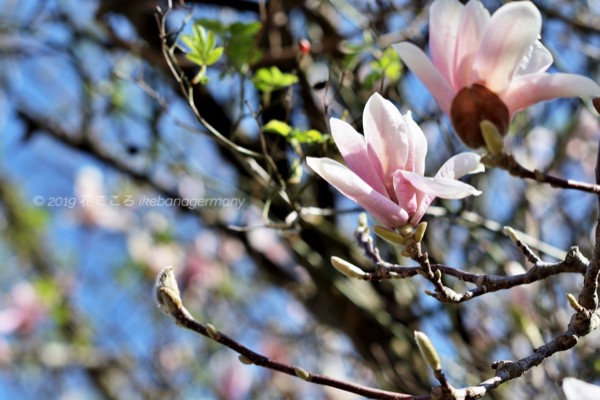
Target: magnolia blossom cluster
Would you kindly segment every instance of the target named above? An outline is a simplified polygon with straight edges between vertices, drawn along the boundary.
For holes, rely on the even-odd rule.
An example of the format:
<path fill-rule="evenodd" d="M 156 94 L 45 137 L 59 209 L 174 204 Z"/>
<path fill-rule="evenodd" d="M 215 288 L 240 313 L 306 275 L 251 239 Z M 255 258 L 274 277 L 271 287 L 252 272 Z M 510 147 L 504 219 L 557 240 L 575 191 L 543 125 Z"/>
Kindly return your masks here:
<path fill-rule="evenodd" d="M 429 46 L 431 59 L 418 47 L 406 41 L 393 46 L 402 60 L 423 83 L 432 94 L 446 115 L 450 116 L 456 132 L 467 146 L 477 148 L 484 145 L 479 126 L 484 119 L 494 123 L 501 133 L 505 134 L 514 113 L 539 102 L 560 97 L 600 96 L 600 86 L 590 79 L 582 76 L 564 73 L 546 74 L 553 61 L 552 56 L 539 40 L 542 24 L 541 14 L 531 1 L 516 1 L 503 5 L 492 16 L 479 0 L 471 0 L 465 6 L 457 0 L 436 0 L 431 5 L 429 23 Z"/>
<path fill-rule="evenodd" d="M 307 158 L 307 164 L 316 172 L 346 196 L 359 204 L 370 212 L 386 227 L 395 228 L 408 224 L 416 226 L 435 197 L 450 199 L 460 199 L 470 195 L 481 194 L 475 188 L 457 180 L 466 174 L 483 171 L 483 167 L 477 154 L 465 153 L 454 156 L 445 163 L 433 178 L 424 176 L 427 141 L 421 129 L 412 119 L 410 113 L 402 115 L 392 103 L 375 93 L 367 102 L 363 115 L 364 136 L 360 134 L 349 124 L 333 117 L 330 122 L 332 136 L 348 167 L 329 158 Z"/>
<path fill-rule="evenodd" d="M 600 86 L 586 77 L 564 73 L 546 74 L 553 61 L 551 54 L 538 39 L 541 31 L 542 19 L 540 12 L 531 1 L 515 1 L 502 6 L 492 16 L 479 0 L 470 0 L 465 6 L 457 0 L 435 0 L 430 7 L 430 58 L 418 47 L 408 42 L 398 43 L 394 47 L 403 61 L 431 92 L 444 112 L 449 116 L 458 135 L 467 146 L 477 148 L 485 145 L 481 130 L 482 123 L 491 124 L 504 136 L 514 113 L 539 102 L 559 97 L 591 96 L 600 97 Z M 424 177 L 427 144 L 424 134 L 408 113 L 403 115 L 388 101 L 375 93 L 367 102 L 363 116 L 364 137 L 344 121 L 333 118 L 330 122 L 331 134 L 348 167 L 328 158 L 307 158 L 308 165 L 343 194 L 366 209 L 388 228 L 397 228 L 408 224 L 416 227 L 434 198 L 458 199 L 481 193 L 475 188 L 457 180 L 463 175 L 483 171 L 479 155 L 472 153 L 463 153 L 450 158 L 433 177 Z"/>

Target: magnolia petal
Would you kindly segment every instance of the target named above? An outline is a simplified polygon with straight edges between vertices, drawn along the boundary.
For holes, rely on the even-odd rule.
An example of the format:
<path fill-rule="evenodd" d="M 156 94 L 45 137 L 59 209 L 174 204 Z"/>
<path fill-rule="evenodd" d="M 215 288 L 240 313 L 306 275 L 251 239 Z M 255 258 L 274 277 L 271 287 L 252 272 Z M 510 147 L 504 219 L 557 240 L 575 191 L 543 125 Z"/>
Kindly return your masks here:
<path fill-rule="evenodd" d="M 330 123 L 331 134 L 340 152 L 350 169 L 358 175 L 364 181 L 378 192 L 384 195 L 387 195 L 386 189 L 380 178 L 376 170 L 370 161 L 364 136 L 360 134 L 349 124 L 339 119 L 331 118 Z"/>
<path fill-rule="evenodd" d="M 516 76 L 544 72 L 553 64 L 553 58 L 551 52 L 537 39 L 529 49 L 519 64 L 519 66 L 516 72 Z"/>
<path fill-rule="evenodd" d="M 481 162 L 481 158 L 478 154 L 470 152 L 464 152 L 456 155 L 447 160 L 442 166 L 435 176 L 436 178 L 459 179 L 468 174 L 483 172 L 485 168 Z"/>
<path fill-rule="evenodd" d="M 450 115 L 450 109 L 452 100 L 456 92 L 452 87 L 449 80 L 444 77 L 422 50 L 413 44 L 408 42 L 401 42 L 392 46 L 397 52 L 402 60 L 415 75 L 419 78 L 436 100 L 446 115 Z"/>
<path fill-rule="evenodd" d="M 430 37 L 429 42 L 432 62 L 450 84 L 456 87 L 453 81 L 453 72 L 456 44 L 458 39 L 457 34 L 464 7 L 458 0 L 437 0 L 432 3 L 429 14 Z"/>
<path fill-rule="evenodd" d="M 394 228 L 404 225 L 408 220 L 408 213 L 387 197 L 383 196 L 375 190 L 348 168 L 334 160 L 327 158 L 319 158 L 307 157 L 306 160 L 309 167 L 343 194 L 363 207 L 379 220 L 385 227 Z"/>
<path fill-rule="evenodd" d="M 571 377 L 567 377 L 563 379 L 562 387 L 565 394 L 567 400 L 594 400 L 600 398 L 600 387 Z"/>
<path fill-rule="evenodd" d="M 524 109 L 539 102 L 561 97 L 578 97 L 585 96 L 600 97 L 600 86 L 590 79 L 581 75 L 563 73 L 549 74 L 544 73 L 515 77 L 507 91 L 500 96 L 509 109 L 511 113 Z"/>
<path fill-rule="evenodd" d="M 420 193 L 417 197 L 417 209 L 409 221 L 412 226 L 416 226 L 420 222 L 430 205 L 432 203 L 436 196 Z"/>
<path fill-rule="evenodd" d="M 363 115 L 363 127 L 365 134 L 368 154 L 371 162 L 380 174 L 381 180 L 389 191 L 393 191 L 392 177 L 393 171 L 404 167 L 408 156 L 408 141 L 406 124 L 399 110 L 390 101 L 386 100 L 377 93 L 374 93 L 367 102 Z"/>
<path fill-rule="evenodd" d="M 541 31 L 542 17 L 537 8 L 530 1 L 519 1 L 506 4 L 493 14 L 489 22 L 481 43 L 480 48 L 475 57 L 473 67 L 473 82 L 482 84 L 492 91 L 498 93 L 507 88 L 521 61 L 537 38 Z"/>
<path fill-rule="evenodd" d="M 424 174 L 425 164 L 425 159 L 428 147 L 428 143 L 424 134 L 420 127 L 413 121 L 410 111 L 403 116 L 407 127 L 407 135 L 409 144 L 408 147 L 408 156 L 405 164 L 402 169 L 415 172 L 422 175 Z"/>
<path fill-rule="evenodd" d="M 461 199 L 471 195 L 479 195 L 482 193 L 470 185 L 454 179 L 439 177 L 432 178 L 406 171 L 401 171 L 402 175 L 417 189 L 426 194 L 446 199 Z"/>
<path fill-rule="evenodd" d="M 399 170 L 394 173 L 393 178 L 394 188 L 399 205 L 411 216 L 417 211 L 418 201 L 418 195 L 420 194 L 408 180 L 402 175 L 401 170 Z"/>
<path fill-rule="evenodd" d="M 489 12 L 480 1 L 471 0 L 467 3 L 461 17 L 458 33 L 458 39 L 456 45 L 456 57 L 454 61 L 454 72 L 453 83 L 456 90 L 471 84 L 471 76 L 473 61 L 478 50 L 487 25 L 491 17 Z"/>

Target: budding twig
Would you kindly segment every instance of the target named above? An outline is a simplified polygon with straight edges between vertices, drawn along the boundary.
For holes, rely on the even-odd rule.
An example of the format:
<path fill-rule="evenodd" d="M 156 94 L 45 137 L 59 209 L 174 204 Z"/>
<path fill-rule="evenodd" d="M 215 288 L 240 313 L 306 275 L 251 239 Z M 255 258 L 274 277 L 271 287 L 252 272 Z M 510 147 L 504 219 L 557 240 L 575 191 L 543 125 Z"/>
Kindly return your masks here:
<path fill-rule="evenodd" d="M 187 310 L 182 303 L 174 272 L 172 267 L 166 267 L 159 274 L 156 280 L 155 293 L 159 309 L 174 318 L 178 325 L 193 331 L 211 339 L 220 344 L 231 349 L 239 354 L 239 361 L 246 365 L 254 364 L 261 367 L 291 375 L 316 384 L 324 385 L 360 395 L 368 398 L 390 400 L 426 400 L 421 396 L 414 396 L 372 388 L 337 379 L 327 376 L 310 372 L 303 368 L 296 366 L 272 360 L 267 357 L 256 352 L 238 342 L 224 333 L 216 329 L 213 325 L 199 323 Z"/>
<path fill-rule="evenodd" d="M 504 170 L 517 177 L 534 180 L 540 183 L 548 184 L 553 187 L 575 190 L 589 193 L 600 194 L 600 184 L 593 184 L 567 179 L 559 178 L 542 172 L 538 170 L 531 170 L 523 166 L 517 162 L 513 155 L 504 153 L 485 157 L 481 161 L 488 167 L 497 167 Z"/>
<path fill-rule="evenodd" d="M 516 232 L 509 226 L 505 226 L 504 231 L 523 253 L 529 262 L 533 264 L 538 264 L 542 260 L 522 241 L 521 241 Z"/>
<path fill-rule="evenodd" d="M 416 242 L 405 243 L 412 253 L 408 255 L 419 262 L 420 266 L 404 266 L 387 262 L 380 257 L 378 249 L 374 245 L 367 226 L 359 226 L 356 231 L 355 236 L 360 246 L 368 257 L 372 260 L 376 270 L 372 272 L 366 272 L 359 278 L 368 281 L 373 281 L 385 279 L 406 279 L 419 274 L 424 276 L 432 282 L 436 288 L 435 292 L 427 291 L 425 292 L 441 302 L 454 303 L 462 303 L 485 294 L 507 289 L 540 281 L 562 273 L 572 273 L 585 274 L 589 261 L 581 253 L 577 247 L 572 247 L 566 254 L 563 261 L 551 263 L 541 261 L 529 248 L 525 243 L 521 241 L 513 230 L 509 228 L 507 234 L 513 233 L 512 237 L 525 253 L 528 249 L 531 254 L 527 258 L 533 265 L 528 271 L 522 274 L 507 276 L 472 273 L 441 264 L 431 264 L 425 254 L 420 251 L 420 244 L 416 248 Z M 474 288 L 460 294 L 445 286 L 440 282 L 443 275 L 476 285 Z"/>

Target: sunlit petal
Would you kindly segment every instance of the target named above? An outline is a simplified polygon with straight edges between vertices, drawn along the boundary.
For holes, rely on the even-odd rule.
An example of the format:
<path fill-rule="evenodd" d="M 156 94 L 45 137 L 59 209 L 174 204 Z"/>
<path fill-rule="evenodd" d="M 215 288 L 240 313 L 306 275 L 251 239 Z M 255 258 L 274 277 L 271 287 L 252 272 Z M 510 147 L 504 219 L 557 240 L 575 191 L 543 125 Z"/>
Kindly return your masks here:
<path fill-rule="evenodd" d="M 333 138 L 340 152 L 347 164 L 349 168 L 368 184 L 380 193 L 386 195 L 386 189 L 377 172 L 370 161 L 364 136 L 360 134 L 349 124 L 339 119 L 333 118 L 330 121 L 330 127 Z"/>
<path fill-rule="evenodd" d="M 515 75 L 522 75 L 545 72 L 550 67 L 553 62 L 552 54 L 549 51 L 539 40 L 536 40 L 533 45 L 529 49 L 521 61 Z"/>
<path fill-rule="evenodd" d="M 407 211 L 409 215 L 413 215 L 417 211 L 418 201 L 418 195 L 420 194 L 414 187 L 403 175 L 401 170 L 397 170 L 394 174 L 393 178 L 394 188 L 398 202 L 398 203 L 403 209 Z"/>
<path fill-rule="evenodd" d="M 515 78 L 506 92 L 500 96 L 509 109 L 511 113 L 524 109 L 539 102 L 560 97 L 572 97 L 589 96 L 600 97 L 600 86 L 590 79 L 580 75 L 561 73 L 554 74 L 539 74 L 520 76 Z"/>
<path fill-rule="evenodd" d="M 454 86 L 453 69 L 458 30 L 464 7 L 458 0 L 435 0 L 431 6 L 430 11 L 429 26 L 433 28 L 430 31 L 430 38 L 429 42 L 432 62 L 449 83 Z"/>
<path fill-rule="evenodd" d="M 329 158 L 318 158 L 308 157 L 306 159 L 308 166 L 343 194 L 363 207 L 379 220 L 383 224 L 388 227 L 396 227 L 404 225 L 408 220 L 408 213 L 388 198 L 377 192 L 357 175 L 345 166 Z"/>
<path fill-rule="evenodd" d="M 403 168 L 408 156 L 408 141 L 406 124 L 399 110 L 390 101 L 386 100 L 377 93 L 374 93 L 367 102 L 363 115 L 363 125 L 369 158 L 371 162 L 380 173 L 381 179 L 388 190 L 392 190 L 392 174 L 396 169 Z"/>
<path fill-rule="evenodd" d="M 404 42 L 393 45 L 402 60 L 408 67 L 421 81 L 431 93 L 445 113 L 449 115 L 452 100 L 455 94 L 454 90 L 447 79 L 443 77 L 439 70 L 433 64 L 423 51 L 413 44 L 407 42 Z"/>
<path fill-rule="evenodd" d="M 402 175 L 417 189 L 426 194 L 447 199 L 461 199 L 468 196 L 474 195 L 476 196 L 482 193 L 470 185 L 463 182 L 448 178 L 437 177 L 433 178 L 427 177 L 411 172 L 405 171 L 401 171 Z"/>
<path fill-rule="evenodd" d="M 508 86 L 521 61 L 531 47 L 536 41 L 541 29 L 542 18 L 537 8 L 530 1 L 519 1 L 504 5 L 493 14 L 483 37 L 480 48 L 474 59 L 473 70 L 473 81 L 484 85 L 493 92 L 500 93 Z"/>
<path fill-rule="evenodd" d="M 424 134 L 420 127 L 413 121 L 411 113 L 407 112 L 403 117 L 406 123 L 408 140 L 409 143 L 408 156 L 406 163 L 403 169 L 410 171 L 413 171 L 422 175 L 424 174 L 425 166 L 425 159 L 428 147 L 428 143 Z"/>
<path fill-rule="evenodd" d="M 411 225 L 415 226 L 418 224 L 425 214 L 430 205 L 436 196 L 430 195 L 420 192 L 417 196 L 417 209 L 409 221 Z"/>
<path fill-rule="evenodd" d="M 422 130 L 412 118 L 410 111 L 403 116 L 406 125 L 408 141 L 408 157 L 405 164 L 402 169 L 415 172 L 422 175 L 425 173 L 425 156 L 427 153 L 427 140 Z"/>
<path fill-rule="evenodd" d="M 490 19 L 490 14 L 480 1 L 469 1 L 466 5 L 459 24 L 458 39 L 456 45 L 456 56 L 454 62 L 454 76 L 453 83 L 456 91 L 463 87 L 471 84 L 471 76 L 473 61 L 478 50 L 487 25 Z"/>
<path fill-rule="evenodd" d="M 481 161 L 481 157 L 477 154 L 470 152 L 465 152 L 454 156 L 447 160 L 437 173 L 435 176 L 438 178 L 459 179 L 468 174 L 483 172 L 485 168 Z"/>

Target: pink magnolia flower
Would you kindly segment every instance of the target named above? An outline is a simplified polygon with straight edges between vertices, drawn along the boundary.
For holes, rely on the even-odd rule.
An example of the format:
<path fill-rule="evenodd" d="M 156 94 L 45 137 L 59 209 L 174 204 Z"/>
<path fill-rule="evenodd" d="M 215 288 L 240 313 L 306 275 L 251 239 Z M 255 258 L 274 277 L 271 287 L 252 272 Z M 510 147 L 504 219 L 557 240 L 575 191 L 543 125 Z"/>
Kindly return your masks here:
<path fill-rule="evenodd" d="M 13 333 L 28 334 L 32 332 L 46 317 L 48 312 L 37 292 L 33 285 L 28 282 L 21 282 L 14 286 L 8 295 L 8 306 L 0 311 L 0 334 L 9 334 Z"/>
<path fill-rule="evenodd" d="M 348 167 L 328 158 L 319 158 L 307 157 L 307 164 L 317 173 L 347 197 L 353 200 L 370 212 L 384 225 L 390 228 L 394 228 L 409 224 L 416 226 L 435 197 L 450 199 L 458 199 L 482 193 L 471 186 L 456 180 L 466 174 L 483 171 L 478 154 L 464 153 L 454 156 L 445 163 L 433 178 L 424 177 L 427 142 L 424 134 L 408 113 L 403 116 L 393 104 L 375 93 L 367 102 L 363 116 L 364 136 L 360 134 L 346 122 L 335 118 L 330 119 L 332 136 Z"/>
<path fill-rule="evenodd" d="M 434 0 L 430 10 L 430 46 L 431 60 L 416 45 L 406 42 L 393 45 L 404 62 L 429 90 L 446 114 L 451 117 L 454 126 L 462 140 L 471 147 L 483 146 L 478 124 L 484 119 L 494 121 L 503 135 L 514 113 L 539 102 L 559 97 L 600 96 L 600 87 L 594 81 L 582 76 L 563 73 L 549 74 L 545 72 L 553 62 L 551 54 L 538 39 L 541 31 L 542 19 L 540 12 L 531 1 L 517 1 L 506 4 L 491 15 L 479 0 L 471 0 L 464 6 L 457 0 Z"/>

